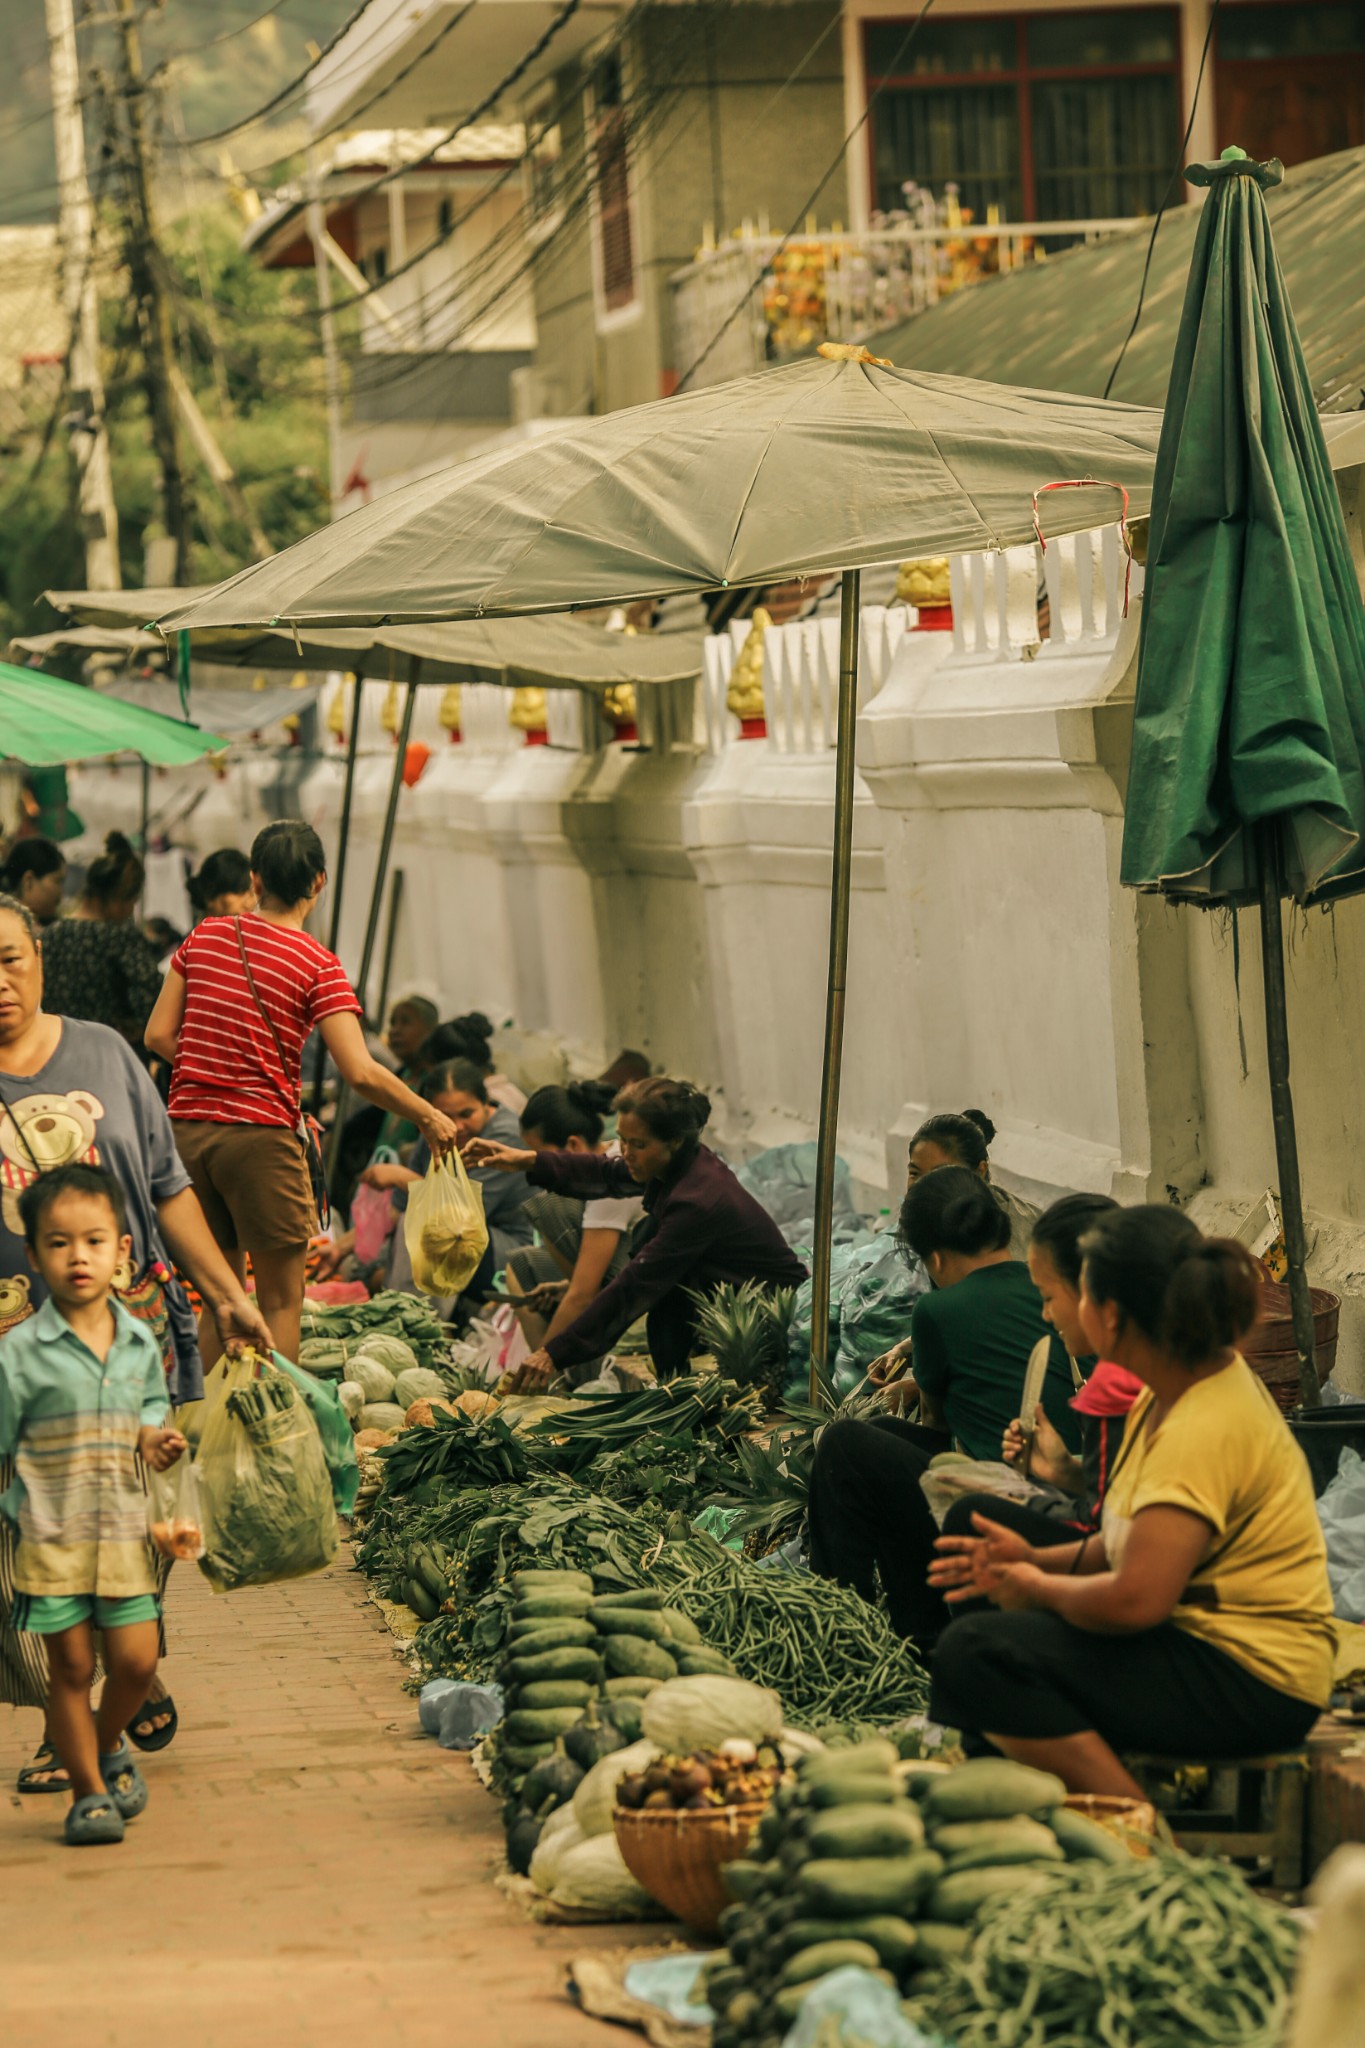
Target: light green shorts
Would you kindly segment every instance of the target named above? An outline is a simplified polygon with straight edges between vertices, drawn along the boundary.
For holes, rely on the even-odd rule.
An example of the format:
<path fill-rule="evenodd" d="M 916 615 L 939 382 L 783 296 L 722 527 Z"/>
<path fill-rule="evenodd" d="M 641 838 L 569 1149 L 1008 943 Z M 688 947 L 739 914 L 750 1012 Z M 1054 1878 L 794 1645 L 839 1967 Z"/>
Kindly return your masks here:
<path fill-rule="evenodd" d="M 21 1631 L 43 1635 L 50 1635 L 65 1631 L 88 1621 L 101 1630 L 158 1621 L 160 1608 L 155 1597 L 148 1595 L 108 1600 L 97 1595 L 73 1596 L 21 1596 L 15 1603 L 14 1626 Z"/>

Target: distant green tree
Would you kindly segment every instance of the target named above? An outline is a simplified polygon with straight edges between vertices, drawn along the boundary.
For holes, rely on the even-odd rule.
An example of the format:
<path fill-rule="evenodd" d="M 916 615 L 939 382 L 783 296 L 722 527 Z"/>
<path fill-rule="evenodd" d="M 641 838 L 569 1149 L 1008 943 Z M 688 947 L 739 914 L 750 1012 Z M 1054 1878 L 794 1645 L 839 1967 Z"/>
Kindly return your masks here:
<path fill-rule="evenodd" d="M 240 249 L 241 219 L 226 204 L 184 216 L 167 229 L 162 253 L 175 301 L 182 370 L 271 547 L 283 549 L 329 517 L 325 401 L 312 272 L 267 271 Z M 84 549 L 76 518 L 67 430 L 54 422 L 51 393 L 45 408 L 33 399 L 28 428 L 10 434 L 0 452 L 0 628 L 6 636 L 53 623 L 39 600 L 43 589 L 84 584 Z M 157 531 L 159 478 L 148 430 L 138 333 L 120 272 L 110 272 L 102 309 L 106 391 L 124 581 L 142 583 L 145 540 Z M 193 578 L 211 582 L 251 561 L 251 541 L 182 434 L 182 456 L 194 498 Z"/>

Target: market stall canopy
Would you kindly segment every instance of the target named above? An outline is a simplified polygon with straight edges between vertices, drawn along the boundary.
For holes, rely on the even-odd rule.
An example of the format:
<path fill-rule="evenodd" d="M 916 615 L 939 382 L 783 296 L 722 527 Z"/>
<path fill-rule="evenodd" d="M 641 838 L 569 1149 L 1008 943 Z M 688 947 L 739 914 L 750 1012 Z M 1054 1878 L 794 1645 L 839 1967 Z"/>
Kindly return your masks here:
<path fill-rule="evenodd" d="M 1094 528 L 1116 519 L 1125 487 L 1134 511 L 1146 510 L 1160 425 L 1157 412 L 896 370 L 851 350 L 835 359 L 803 361 L 722 385 L 562 426 L 529 446 L 500 449 L 400 488 L 228 581 L 204 598 L 160 614 L 162 629 L 244 626 L 373 624 L 563 610 L 689 590 L 748 585 L 931 554 L 1003 547 L 1033 539 L 1033 493 L 1050 481 L 1091 477 L 1106 485 L 1057 493 L 1046 502 L 1052 532 Z"/>
<path fill-rule="evenodd" d="M 702 667 L 701 639 L 610 631 L 575 619 L 548 617 L 470 620 L 455 624 L 349 628 L 303 626 L 275 631 L 213 627 L 196 628 L 191 634 L 192 651 L 207 661 L 266 668 L 348 669 L 378 656 L 421 660 L 421 679 L 428 684 L 485 683 L 514 687 L 597 689 L 627 683 L 654 685 L 696 678 Z M 224 585 L 197 589 L 47 592 L 47 603 L 82 624 L 69 630 L 116 634 L 115 620 L 148 619 L 173 605 L 198 605 Z M 163 647 L 161 636 L 136 634 L 137 642 Z"/>
<path fill-rule="evenodd" d="M 872 351 L 917 368 L 989 379 L 1009 378 L 1041 388 L 1100 396 L 1133 322 L 1151 235 L 1151 223 L 1144 221 L 1101 242 L 1035 262 L 946 297 L 933 307 L 873 337 Z M 1295 166 L 1267 203 L 1287 289 L 1303 340 L 1309 385 L 1323 411 L 1355 410 L 1365 386 L 1365 327 L 1358 311 L 1365 291 L 1365 149 L 1358 148 Z M 1111 396 L 1133 404 L 1163 405 L 1201 208 L 1182 204 L 1163 215 L 1144 296 L 1141 320 L 1124 356 Z"/>
<path fill-rule="evenodd" d="M 1200 222 L 1167 401 L 1151 520 L 1122 866 L 1122 882 L 1212 904 L 1252 902 L 1260 892 L 1257 826 L 1280 821 L 1287 891 L 1304 904 L 1365 888 L 1365 611 L 1295 324 L 1267 225 L 1262 183 L 1273 186 L 1280 166 L 1251 165 L 1238 153 L 1188 174 L 1212 188 Z"/>
<path fill-rule="evenodd" d="M 179 766 L 224 748 L 226 740 L 161 713 L 126 704 L 91 688 L 0 662 L 0 756 L 35 766 L 51 766 L 130 752 L 157 766 Z"/>
<path fill-rule="evenodd" d="M 75 655 L 83 659 L 103 654 L 131 661 L 141 654 L 164 653 L 165 644 L 160 635 L 126 626 L 82 624 L 66 626 L 47 633 L 15 637 L 5 651 L 11 660 L 20 657 L 34 665 Z"/>

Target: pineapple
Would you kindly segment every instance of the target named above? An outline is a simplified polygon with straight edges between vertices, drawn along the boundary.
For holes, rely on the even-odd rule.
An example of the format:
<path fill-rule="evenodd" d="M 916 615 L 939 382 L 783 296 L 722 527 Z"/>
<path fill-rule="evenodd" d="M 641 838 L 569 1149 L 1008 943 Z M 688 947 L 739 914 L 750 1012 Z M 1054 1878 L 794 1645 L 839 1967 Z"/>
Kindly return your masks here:
<path fill-rule="evenodd" d="M 708 1298 L 699 1298 L 698 1340 L 714 1358 L 718 1375 L 757 1390 L 770 1410 L 780 1405 L 788 1367 L 788 1331 L 794 1303 L 794 1289 L 767 1291 L 751 1280 L 738 1285 L 722 1284 Z"/>

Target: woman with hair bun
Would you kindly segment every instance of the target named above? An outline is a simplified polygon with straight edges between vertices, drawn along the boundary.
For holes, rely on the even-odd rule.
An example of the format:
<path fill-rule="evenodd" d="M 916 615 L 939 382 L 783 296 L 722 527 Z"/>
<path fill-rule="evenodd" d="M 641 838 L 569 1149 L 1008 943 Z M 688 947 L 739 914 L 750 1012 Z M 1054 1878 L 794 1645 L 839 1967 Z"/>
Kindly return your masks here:
<path fill-rule="evenodd" d="M 257 900 L 249 856 L 235 847 L 220 848 L 206 857 L 197 872 L 188 878 L 187 893 L 197 920 L 210 916 L 243 916 L 256 909 Z"/>
<path fill-rule="evenodd" d="M 124 835 L 114 832 L 107 835 L 104 853 L 90 866 L 75 912 L 49 926 L 43 936 L 45 999 L 52 1011 L 75 1019 L 106 1024 L 141 1051 L 144 1031 L 162 986 L 156 952 L 135 923 L 134 916 L 146 877 L 142 861 Z"/>
<path fill-rule="evenodd" d="M 482 1077 L 488 1097 L 499 1107 L 519 1117 L 526 1104 L 526 1094 L 509 1077 L 497 1071 L 491 1048 L 494 1026 L 488 1017 L 480 1012 L 472 1012 L 437 1025 L 421 1049 L 421 1059 L 428 1068 L 458 1060 L 476 1066 Z"/>
<path fill-rule="evenodd" d="M 519 1150 L 475 1140 L 465 1152 L 466 1163 L 525 1173 L 532 1186 L 588 1200 L 643 1192 L 644 1216 L 630 1261 L 569 1326 L 551 1337 L 520 1369 L 521 1390 L 544 1387 L 552 1377 L 603 1355 L 640 1315 L 646 1315 L 650 1354 L 660 1380 L 685 1372 L 695 1345 L 696 1293 L 708 1294 L 721 1284 L 753 1281 L 768 1289 L 799 1285 L 807 1274 L 767 1213 L 741 1186 L 728 1166 L 699 1140 L 711 1113 L 707 1096 L 687 1082 L 658 1077 L 632 1084 L 617 1097 L 619 1158 L 569 1149 Z"/>
<path fill-rule="evenodd" d="M 931 1713 L 1009 1756 L 1058 1774 L 1071 1792 L 1139 1796 L 1140 1789 L 1121 1757 L 1142 1751 L 1232 1760 L 1301 1744 L 1331 1694 L 1335 1642 L 1325 1549 L 1306 1462 L 1268 1392 L 1237 1350 L 1259 1312 L 1260 1271 L 1234 1239 L 1206 1238 L 1174 1208 L 1151 1204 L 1103 1216 L 1083 1240 L 1081 1316 L 1093 1352 L 1136 1375 L 1145 1389 L 1132 1407 L 1104 1503 L 1100 1534 L 1042 1550 L 979 1513 L 975 1535 L 941 1537 L 932 1578 L 952 1605 L 984 1596 L 1002 1611 L 963 1615 L 944 1632 L 934 1657 Z"/>
<path fill-rule="evenodd" d="M 916 1300 L 911 1317 L 912 1374 L 905 1383 L 920 1396 L 920 1422 L 912 1423 L 887 1415 L 870 1422 L 836 1420 L 819 1436 L 808 1501 L 812 1567 L 873 1599 L 880 1574 L 893 1627 L 927 1651 L 949 1619 L 941 1597 L 927 1582 L 937 1528 L 918 1482 L 934 1456 L 958 1447 L 975 1459 L 996 1461 L 1005 1430 L 1019 1415 L 1025 1376 L 1034 1346 L 1049 1337 L 1040 1296 L 1025 1265 L 1010 1255 L 1010 1219 L 983 1176 L 972 1167 L 943 1166 L 912 1182 L 901 1207 L 901 1243 L 923 1261 L 934 1287 Z M 1064 1346 L 1052 1335 L 1041 1405 L 1068 1449 L 1079 1446 L 1079 1428 L 1068 1407 L 1073 1384 Z"/>

